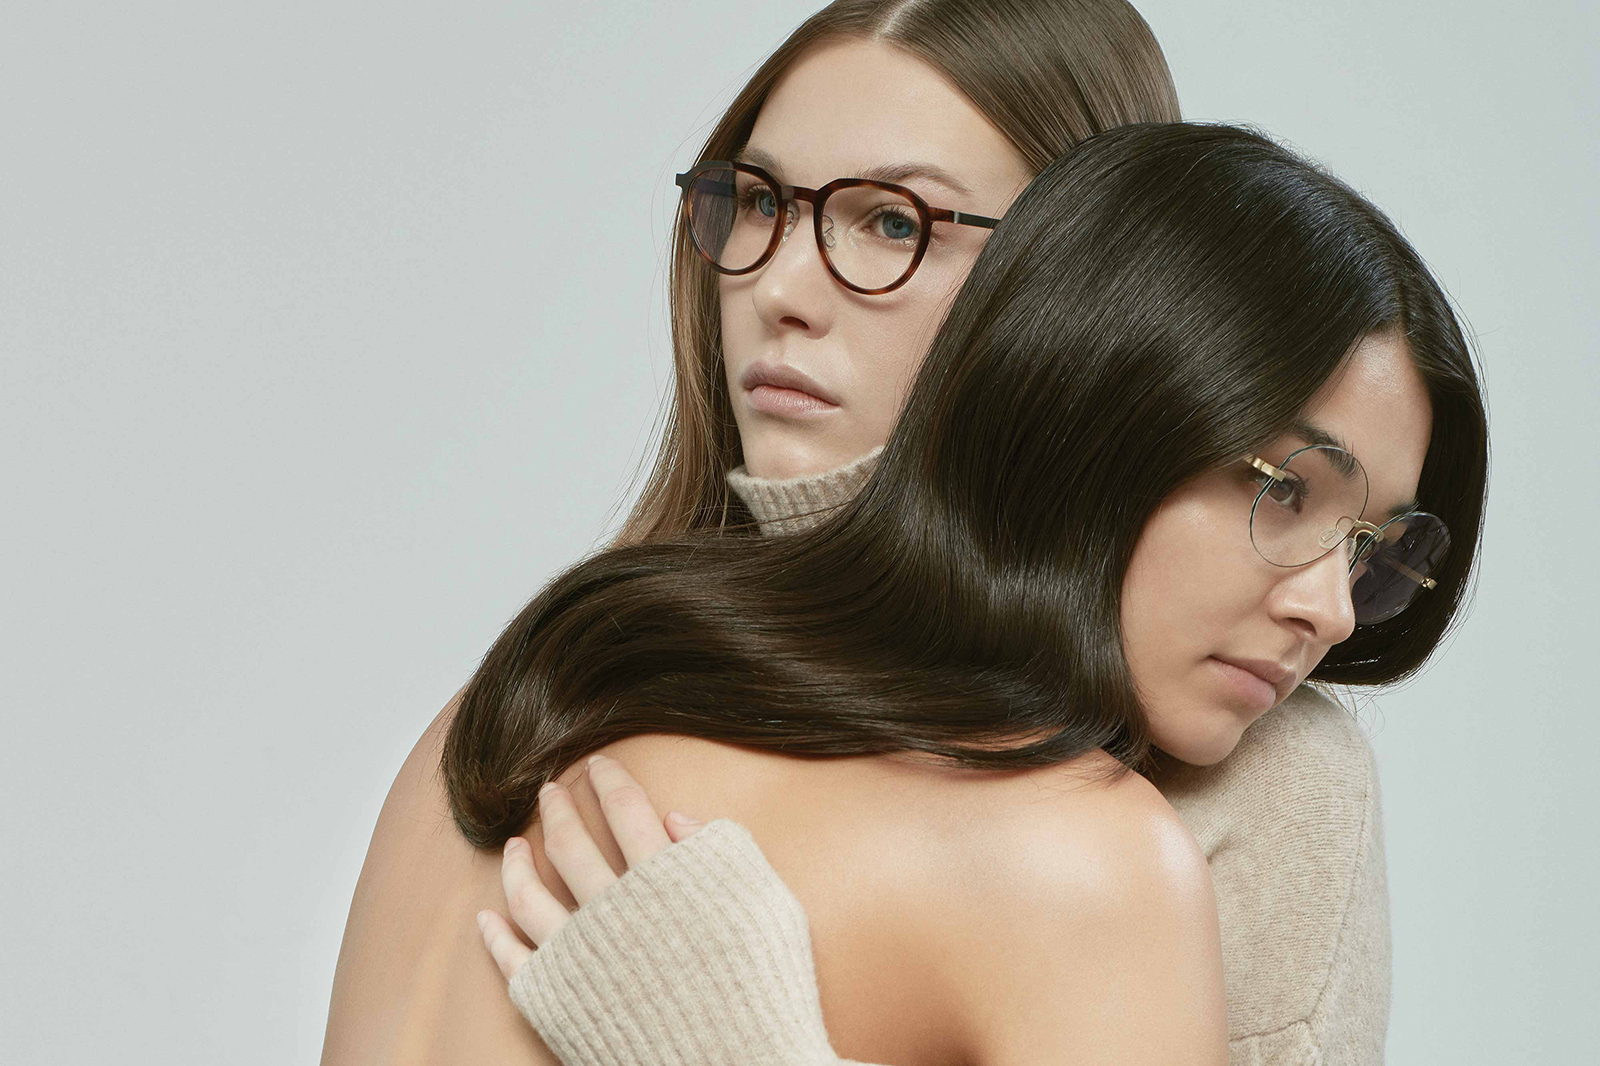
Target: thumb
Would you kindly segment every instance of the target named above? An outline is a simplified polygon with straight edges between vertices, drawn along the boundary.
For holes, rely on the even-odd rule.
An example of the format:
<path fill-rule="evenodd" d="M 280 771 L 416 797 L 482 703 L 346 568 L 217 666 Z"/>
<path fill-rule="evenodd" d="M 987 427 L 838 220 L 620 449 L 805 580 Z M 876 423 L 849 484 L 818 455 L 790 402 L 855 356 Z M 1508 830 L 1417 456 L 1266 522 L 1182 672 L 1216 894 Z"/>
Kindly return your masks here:
<path fill-rule="evenodd" d="M 694 835 L 705 828 L 705 824 L 682 812 L 672 811 L 666 818 L 664 823 L 671 840 L 676 843 Z"/>

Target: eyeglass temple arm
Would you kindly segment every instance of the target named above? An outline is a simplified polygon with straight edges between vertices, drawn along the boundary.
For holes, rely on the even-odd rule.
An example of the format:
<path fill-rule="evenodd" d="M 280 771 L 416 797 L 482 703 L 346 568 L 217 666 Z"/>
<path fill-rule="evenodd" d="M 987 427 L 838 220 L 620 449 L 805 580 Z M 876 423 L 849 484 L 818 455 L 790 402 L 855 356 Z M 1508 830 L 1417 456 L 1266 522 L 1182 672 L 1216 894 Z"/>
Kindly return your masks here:
<path fill-rule="evenodd" d="M 720 195 L 732 195 L 736 190 L 735 183 L 713 181 L 704 177 L 696 178 L 687 173 L 681 173 L 675 176 L 675 184 L 686 189 L 690 186 L 691 181 L 698 186 L 706 187 L 709 192 Z"/>
<path fill-rule="evenodd" d="M 1392 569 L 1417 583 L 1424 589 L 1430 590 L 1437 587 L 1437 583 L 1434 579 L 1426 577 L 1397 560 L 1389 560 L 1386 564 Z M 1351 535 L 1366 535 L 1375 540 L 1379 539 L 1381 532 L 1381 527 L 1374 526 L 1368 523 L 1357 520 Z"/>
<path fill-rule="evenodd" d="M 964 225 L 993 229 L 999 224 L 1000 220 L 996 218 L 947 209 L 929 208 L 929 214 L 932 221 L 944 221 Z"/>
<path fill-rule="evenodd" d="M 1288 479 L 1288 475 L 1280 469 L 1268 463 L 1259 456 L 1241 456 L 1241 461 L 1266 474 L 1277 481 L 1284 481 Z"/>
<path fill-rule="evenodd" d="M 1437 587 L 1437 583 L 1434 579 L 1423 576 L 1412 569 L 1399 562 L 1390 562 L 1389 565 L 1395 570 L 1417 583 L 1425 589 L 1431 590 Z"/>

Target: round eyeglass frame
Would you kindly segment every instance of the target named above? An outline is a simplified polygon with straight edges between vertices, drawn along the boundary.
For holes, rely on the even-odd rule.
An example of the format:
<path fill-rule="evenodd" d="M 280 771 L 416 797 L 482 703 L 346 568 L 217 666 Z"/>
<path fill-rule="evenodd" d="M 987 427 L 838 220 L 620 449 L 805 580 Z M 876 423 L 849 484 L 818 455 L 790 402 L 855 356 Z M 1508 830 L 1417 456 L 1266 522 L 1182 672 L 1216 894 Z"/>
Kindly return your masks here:
<path fill-rule="evenodd" d="M 814 236 L 822 261 L 834 279 L 852 291 L 866 295 L 879 295 L 893 291 L 906 283 L 915 272 L 927 250 L 933 222 L 940 221 L 992 229 L 999 224 L 999 219 L 970 213 L 932 207 L 911 189 L 893 183 L 861 178 L 838 178 L 817 189 L 783 185 L 764 169 L 752 164 L 724 161 L 707 161 L 675 176 L 675 182 L 683 190 L 680 199 L 691 243 L 702 258 L 721 274 L 732 276 L 749 274 L 763 267 L 774 255 L 790 228 L 786 223 L 788 206 L 795 201 L 811 203 Z M 874 288 L 859 286 L 842 275 L 828 254 L 823 229 L 823 206 L 832 194 L 845 188 L 876 188 L 905 197 L 918 213 L 919 233 L 914 253 L 904 273 L 889 285 Z M 777 208 L 773 217 L 773 231 L 766 248 L 749 266 L 738 268 L 723 267 L 696 239 L 690 185 L 699 174 L 712 170 L 734 170 L 750 174 L 770 187 L 775 194 Z"/>
<path fill-rule="evenodd" d="M 1260 488 L 1251 504 L 1249 519 L 1249 534 L 1252 545 L 1265 562 L 1281 568 L 1296 568 L 1317 562 L 1349 540 L 1358 535 L 1364 535 L 1368 546 L 1377 542 L 1373 539 L 1380 528 L 1361 520 L 1369 495 L 1368 480 L 1364 467 L 1356 457 L 1345 449 L 1326 444 L 1313 444 L 1296 449 L 1275 466 L 1256 456 L 1245 456 L 1242 460 L 1272 480 Z M 1342 531 L 1343 535 L 1337 540 L 1324 546 L 1323 551 L 1309 559 L 1291 563 L 1281 563 L 1267 556 L 1257 541 L 1255 526 L 1256 515 L 1262 500 L 1276 483 L 1283 483 L 1282 473 L 1286 473 L 1296 457 L 1311 451 L 1335 451 L 1347 456 L 1360 474 L 1362 483 L 1362 502 L 1357 514 L 1341 516 L 1351 522 L 1350 528 Z M 1360 560 L 1359 551 L 1367 545 L 1357 544 L 1358 552 L 1352 553 L 1351 571 Z"/>
<path fill-rule="evenodd" d="M 1279 563 L 1267 557 L 1256 541 L 1254 524 L 1257 506 L 1272 486 L 1269 482 L 1258 491 L 1251 505 L 1248 530 L 1252 546 L 1261 558 L 1270 565 L 1288 569 L 1306 566 L 1321 560 L 1348 541 L 1355 543 L 1347 565 L 1347 573 L 1353 573 L 1356 566 L 1372 557 L 1378 545 L 1383 544 L 1383 531 L 1396 522 L 1421 516 L 1437 521 L 1448 539 L 1448 528 L 1437 516 L 1425 511 L 1413 510 L 1398 514 L 1377 525 L 1365 521 L 1359 516 L 1342 516 L 1351 522 L 1350 528 L 1320 554 L 1301 563 Z M 1240 460 L 1276 481 L 1298 455 L 1315 449 L 1337 451 L 1349 456 L 1366 483 L 1365 470 L 1358 458 L 1344 448 L 1326 444 L 1313 444 L 1296 449 L 1275 467 L 1258 456 L 1246 455 Z M 1417 588 L 1398 606 L 1379 616 L 1358 621 L 1356 625 L 1373 625 L 1397 616 L 1415 603 L 1420 592 L 1437 588 L 1437 580 L 1428 574 L 1410 574 L 1410 579 L 1416 582 Z M 1365 511 L 1366 495 L 1364 491 L 1361 513 Z"/>

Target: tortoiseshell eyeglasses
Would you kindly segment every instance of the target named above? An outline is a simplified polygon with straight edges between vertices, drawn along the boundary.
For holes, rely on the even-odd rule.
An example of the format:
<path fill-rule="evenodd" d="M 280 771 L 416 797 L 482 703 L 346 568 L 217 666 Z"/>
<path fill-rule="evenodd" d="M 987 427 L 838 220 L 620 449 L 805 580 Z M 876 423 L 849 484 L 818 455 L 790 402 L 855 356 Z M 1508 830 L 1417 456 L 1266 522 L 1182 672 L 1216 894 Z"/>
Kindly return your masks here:
<path fill-rule="evenodd" d="M 839 178 L 817 189 L 783 185 L 758 165 L 710 160 L 676 176 L 692 242 L 701 256 L 722 274 L 739 275 L 756 271 L 771 259 L 798 219 L 797 201 L 811 203 L 816 243 L 829 273 L 847 288 L 866 295 L 889 293 L 912 277 L 927 250 L 932 222 L 942 222 L 993 229 L 999 219 L 929 206 L 918 194 L 900 185 L 861 178 Z"/>

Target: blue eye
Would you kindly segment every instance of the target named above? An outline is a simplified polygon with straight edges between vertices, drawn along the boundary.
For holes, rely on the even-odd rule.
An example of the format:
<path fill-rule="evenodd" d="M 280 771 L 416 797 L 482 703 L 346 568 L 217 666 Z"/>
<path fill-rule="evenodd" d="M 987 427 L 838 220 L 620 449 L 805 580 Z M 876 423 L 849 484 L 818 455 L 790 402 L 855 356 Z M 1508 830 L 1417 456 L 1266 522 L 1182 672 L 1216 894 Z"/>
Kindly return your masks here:
<path fill-rule="evenodd" d="M 766 219 L 771 219 L 776 215 L 777 199 L 770 187 L 763 184 L 754 183 L 735 190 L 733 198 L 740 213 L 757 212 Z"/>
<path fill-rule="evenodd" d="M 874 221 L 877 225 L 877 235 L 896 242 L 915 241 L 919 234 L 918 220 L 892 208 L 884 208 Z"/>
<path fill-rule="evenodd" d="M 917 234 L 917 225 L 908 218 L 903 218 L 897 214 L 884 214 L 883 219 L 883 234 L 891 240 L 908 240 Z"/>

